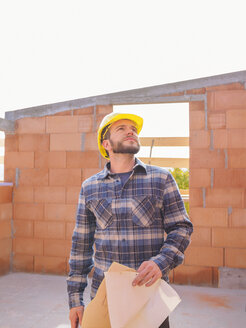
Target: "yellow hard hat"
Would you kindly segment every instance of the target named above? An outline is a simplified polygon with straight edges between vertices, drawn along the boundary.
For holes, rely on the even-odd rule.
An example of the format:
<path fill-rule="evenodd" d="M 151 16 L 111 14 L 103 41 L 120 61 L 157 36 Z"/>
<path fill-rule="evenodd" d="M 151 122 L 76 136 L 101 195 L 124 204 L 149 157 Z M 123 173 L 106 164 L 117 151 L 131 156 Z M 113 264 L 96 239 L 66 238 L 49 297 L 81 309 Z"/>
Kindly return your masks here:
<path fill-rule="evenodd" d="M 134 122 L 136 126 L 137 130 L 137 134 L 139 134 L 142 128 L 143 124 L 143 119 L 139 116 L 133 114 L 123 113 L 110 113 L 104 117 L 99 127 L 98 132 L 98 147 L 101 154 L 104 158 L 108 159 L 109 157 L 106 151 L 102 145 L 103 138 L 108 130 L 112 124 L 120 120 L 130 120 Z"/>

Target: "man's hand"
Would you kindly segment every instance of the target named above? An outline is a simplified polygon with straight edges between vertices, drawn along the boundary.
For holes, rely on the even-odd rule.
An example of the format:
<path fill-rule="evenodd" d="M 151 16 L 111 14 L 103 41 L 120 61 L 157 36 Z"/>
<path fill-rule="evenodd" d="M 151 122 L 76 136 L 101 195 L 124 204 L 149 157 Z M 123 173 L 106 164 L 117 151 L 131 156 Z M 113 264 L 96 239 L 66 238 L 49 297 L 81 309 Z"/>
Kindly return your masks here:
<path fill-rule="evenodd" d="M 82 320 L 84 309 L 83 305 L 78 307 L 74 307 L 70 309 L 69 317 L 71 324 L 71 328 L 76 328 L 80 327 L 78 325 L 79 323 L 81 327 Z"/>
<path fill-rule="evenodd" d="M 144 261 L 137 270 L 138 274 L 137 276 L 132 283 L 133 286 L 141 286 L 145 284 L 146 284 L 146 287 L 148 287 L 154 284 L 158 279 L 162 277 L 162 273 L 160 269 L 156 263 L 154 261 L 150 260 L 148 261 Z"/>

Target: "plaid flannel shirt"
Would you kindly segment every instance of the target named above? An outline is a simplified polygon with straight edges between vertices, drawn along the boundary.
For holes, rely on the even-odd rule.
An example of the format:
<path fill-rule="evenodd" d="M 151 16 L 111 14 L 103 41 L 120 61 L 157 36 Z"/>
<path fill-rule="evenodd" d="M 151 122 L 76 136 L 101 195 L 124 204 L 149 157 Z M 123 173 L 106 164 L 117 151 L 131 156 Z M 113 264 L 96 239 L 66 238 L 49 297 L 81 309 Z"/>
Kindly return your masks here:
<path fill-rule="evenodd" d="M 87 284 L 87 276 L 94 264 L 95 269 L 93 275 L 91 291 L 91 297 L 93 298 L 104 276 L 104 273 L 114 261 L 136 269 L 140 266 L 143 261 L 152 260 L 157 264 L 162 272 L 162 278 L 168 281 L 168 274 L 170 270 L 183 262 L 184 252 L 189 244 L 191 234 L 193 230 L 192 224 L 188 218 L 182 199 L 175 181 L 169 172 L 161 168 L 144 164 L 137 159 L 132 173 L 123 187 L 119 176 L 110 172 L 109 167 L 110 163 L 106 164 L 104 170 L 86 180 L 82 185 L 77 212 L 76 226 L 73 233 L 71 253 L 69 262 L 70 266 L 70 272 L 66 282 L 69 296 L 69 307 L 73 307 L 83 305 L 83 292 Z M 167 234 L 166 240 L 163 232 Z"/>

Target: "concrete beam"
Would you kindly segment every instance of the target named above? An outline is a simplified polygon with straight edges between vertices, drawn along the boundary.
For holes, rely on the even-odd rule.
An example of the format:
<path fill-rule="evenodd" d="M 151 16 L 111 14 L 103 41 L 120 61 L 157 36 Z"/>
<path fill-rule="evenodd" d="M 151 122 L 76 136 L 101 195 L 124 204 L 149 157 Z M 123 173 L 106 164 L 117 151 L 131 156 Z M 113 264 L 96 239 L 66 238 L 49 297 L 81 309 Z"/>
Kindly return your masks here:
<path fill-rule="evenodd" d="M 0 118 L 0 131 L 2 131 L 12 133 L 15 131 L 15 122 L 5 119 Z"/>
<path fill-rule="evenodd" d="M 107 94 L 68 101 L 45 105 L 6 112 L 5 117 L 10 120 L 16 120 L 25 117 L 29 117 L 50 115 L 67 110 L 79 109 L 100 104 L 101 105 L 109 105 L 144 104 L 162 103 L 181 102 L 186 102 L 204 100 L 204 95 L 192 95 L 174 96 L 170 97 L 164 95 L 180 92 L 185 92 L 192 89 L 199 89 L 205 87 L 235 83 L 239 82 L 245 85 L 246 81 L 246 70 L 237 72 L 202 78 L 185 81 L 154 86 Z"/>

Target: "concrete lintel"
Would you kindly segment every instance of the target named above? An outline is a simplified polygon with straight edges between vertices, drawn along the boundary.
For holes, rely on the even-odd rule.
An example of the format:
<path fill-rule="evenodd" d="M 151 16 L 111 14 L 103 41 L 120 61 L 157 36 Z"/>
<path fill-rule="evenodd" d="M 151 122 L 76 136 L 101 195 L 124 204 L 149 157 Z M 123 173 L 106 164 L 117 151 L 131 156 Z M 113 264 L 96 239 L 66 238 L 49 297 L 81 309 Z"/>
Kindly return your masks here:
<path fill-rule="evenodd" d="M 203 95 L 188 95 L 173 97 L 165 97 L 165 95 L 180 92 L 185 92 L 189 90 L 220 85 L 235 83 L 239 82 L 244 84 L 246 81 L 246 70 L 237 72 L 190 80 L 142 88 L 108 94 L 62 102 L 17 110 L 6 112 L 5 117 L 10 120 L 16 120 L 20 118 L 34 116 L 41 116 L 50 115 L 67 110 L 83 108 L 100 104 L 101 105 L 146 104 L 156 103 L 179 102 L 194 101 Z"/>
<path fill-rule="evenodd" d="M 100 96 L 89 98 L 80 99 L 74 100 L 70 102 L 65 102 L 39 106 L 35 107 L 27 108 L 19 110 L 11 111 L 5 113 L 6 119 L 14 121 L 26 117 L 40 117 L 48 115 L 52 115 L 56 113 L 69 110 L 80 109 L 92 106 L 101 105 L 111 105 L 109 104 L 118 105 L 145 104 L 172 103 L 196 101 L 204 101 L 205 97 L 204 95 L 193 95 L 171 96 L 166 97 L 164 96 L 145 96 L 137 97 L 125 96 L 123 99 L 121 96 L 113 95 L 115 96 L 106 95 L 104 96 Z"/>
<path fill-rule="evenodd" d="M 13 121 L 5 119 L 0 118 L 0 131 L 9 132 L 11 133 L 15 131 L 15 123 Z"/>

